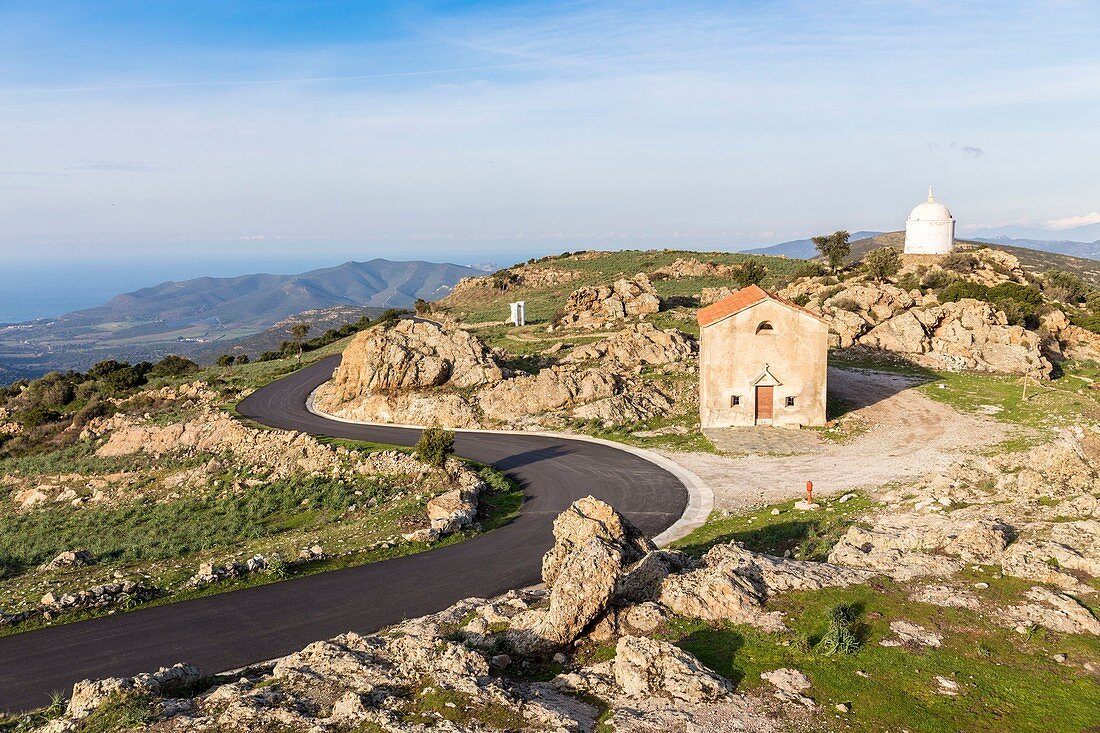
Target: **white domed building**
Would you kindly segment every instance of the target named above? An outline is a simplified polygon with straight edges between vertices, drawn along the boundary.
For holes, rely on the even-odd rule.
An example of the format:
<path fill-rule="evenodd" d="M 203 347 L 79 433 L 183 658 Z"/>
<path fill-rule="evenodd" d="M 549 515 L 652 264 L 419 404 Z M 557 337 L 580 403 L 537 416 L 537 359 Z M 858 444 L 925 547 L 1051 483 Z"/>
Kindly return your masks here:
<path fill-rule="evenodd" d="M 934 200 L 932 189 L 930 186 L 927 201 L 918 205 L 912 210 L 906 223 L 904 253 L 919 255 L 942 255 L 951 253 L 954 248 L 955 221 L 949 209 L 943 204 Z"/>

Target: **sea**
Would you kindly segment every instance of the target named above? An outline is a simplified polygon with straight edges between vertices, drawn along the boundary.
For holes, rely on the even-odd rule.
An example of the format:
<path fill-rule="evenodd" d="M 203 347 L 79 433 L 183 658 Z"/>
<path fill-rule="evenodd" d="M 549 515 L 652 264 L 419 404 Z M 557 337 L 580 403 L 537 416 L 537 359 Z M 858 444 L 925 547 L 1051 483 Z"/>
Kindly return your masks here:
<path fill-rule="evenodd" d="M 169 281 L 208 276 L 226 277 L 263 272 L 278 274 L 290 274 L 340 264 L 327 257 L 258 261 L 254 259 L 228 260 L 95 260 L 20 261 L 0 263 L 0 324 L 13 323 L 58 316 L 72 311 L 101 305 L 117 295 Z"/>

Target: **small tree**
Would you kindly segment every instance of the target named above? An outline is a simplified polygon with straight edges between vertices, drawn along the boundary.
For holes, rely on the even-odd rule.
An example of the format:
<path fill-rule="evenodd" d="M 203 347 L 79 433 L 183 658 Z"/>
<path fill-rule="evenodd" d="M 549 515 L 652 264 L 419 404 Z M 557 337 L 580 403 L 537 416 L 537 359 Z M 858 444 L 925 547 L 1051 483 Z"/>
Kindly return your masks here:
<path fill-rule="evenodd" d="M 877 280 L 885 280 L 897 274 L 901 265 L 900 257 L 898 251 L 891 246 L 871 251 L 864 257 L 864 264 L 870 276 Z"/>
<path fill-rule="evenodd" d="M 232 367 L 236 358 L 231 354 L 222 354 L 217 359 L 217 365 L 225 368 L 228 375 L 232 375 Z"/>
<path fill-rule="evenodd" d="M 830 268 L 835 272 L 842 265 L 844 260 L 851 253 L 851 246 L 849 242 L 849 233 L 844 230 L 838 230 L 832 234 L 813 237 L 812 241 L 819 253 L 826 258 Z"/>
<path fill-rule="evenodd" d="M 291 334 L 294 340 L 297 351 L 297 364 L 300 365 L 303 352 L 302 342 L 311 329 L 311 324 L 307 322 L 300 322 L 294 324 L 291 330 Z"/>
<path fill-rule="evenodd" d="M 500 270 L 492 275 L 491 280 L 492 286 L 502 294 L 512 285 L 516 284 L 519 280 L 518 275 L 508 270 Z"/>
<path fill-rule="evenodd" d="M 250 363 L 250 357 L 246 353 L 242 353 L 237 355 L 234 362 L 238 365 L 245 365 Z"/>
<path fill-rule="evenodd" d="M 425 299 L 421 298 L 417 298 L 414 304 L 414 310 L 416 314 L 420 314 L 431 313 L 432 309 L 431 303 Z"/>
<path fill-rule="evenodd" d="M 424 429 L 415 447 L 416 456 L 420 460 L 435 467 L 443 467 L 448 457 L 454 453 L 454 445 L 455 435 L 453 431 L 447 431 L 440 427 L 429 427 Z"/>
<path fill-rule="evenodd" d="M 757 260 L 751 259 L 742 263 L 735 268 L 732 273 L 732 278 L 738 287 L 742 288 L 752 285 L 757 285 L 764 281 L 768 273 L 767 268 Z"/>

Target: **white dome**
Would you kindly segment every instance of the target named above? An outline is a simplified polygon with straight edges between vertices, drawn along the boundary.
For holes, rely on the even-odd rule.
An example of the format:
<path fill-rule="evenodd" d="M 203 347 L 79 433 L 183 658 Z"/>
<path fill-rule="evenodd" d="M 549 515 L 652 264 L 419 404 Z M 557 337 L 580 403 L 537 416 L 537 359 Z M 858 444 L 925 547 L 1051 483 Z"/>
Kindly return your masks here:
<path fill-rule="evenodd" d="M 912 210 L 906 223 L 904 253 L 914 255 L 944 255 L 953 251 L 955 222 L 948 208 L 944 205 L 935 201 L 930 187 L 927 201 L 918 205 Z"/>
<path fill-rule="evenodd" d="M 953 219 L 952 215 L 947 206 L 939 202 L 934 201 L 931 188 L 930 187 L 928 200 L 917 205 L 911 212 L 909 216 L 909 221 L 948 221 Z"/>

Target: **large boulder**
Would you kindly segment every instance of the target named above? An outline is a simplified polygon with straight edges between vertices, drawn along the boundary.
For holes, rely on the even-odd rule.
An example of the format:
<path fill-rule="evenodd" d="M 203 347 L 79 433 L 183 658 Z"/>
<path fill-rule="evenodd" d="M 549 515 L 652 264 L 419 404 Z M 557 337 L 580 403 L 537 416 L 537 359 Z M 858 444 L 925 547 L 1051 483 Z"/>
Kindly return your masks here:
<path fill-rule="evenodd" d="M 358 334 L 347 347 L 326 393 L 329 399 L 346 402 L 368 394 L 401 392 L 448 385 L 459 388 L 473 387 L 500 381 L 504 378 L 504 373 L 483 343 L 466 331 L 445 331 L 433 323 L 404 320 L 390 327 L 378 326 Z"/>
<path fill-rule="evenodd" d="M 633 698 L 662 697 L 689 703 L 718 700 L 728 696 L 732 687 L 729 681 L 709 671 L 692 655 L 666 642 L 639 636 L 623 636 L 618 641 L 613 666 L 615 682 L 625 696 Z"/>
<path fill-rule="evenodd" d="M 632 278 L 623 278 L 614 282 L 611 286 L 583 287 L 573 292 L 566 301 L 564 314 L 559 321 L 560 325 L 582 327 L 599 327 L 609 322 L 659 312 L 662 301 L 646 274 L 640 273 Z"/>
<path fill-rule="evenodd" d="M 658 548 L 647 537 L 614 508 L 602 501 L 589 496 L 576 501 L 564 512 L 555 519 L 553 530 L 555 541 L 554 547 L 544 556 L 542 566 L 542 579 L 549 587 L 555 584 L 569 555 L 595 538 L 622 548 L 622 561 L 627 564 L 635 563 Z"/>

